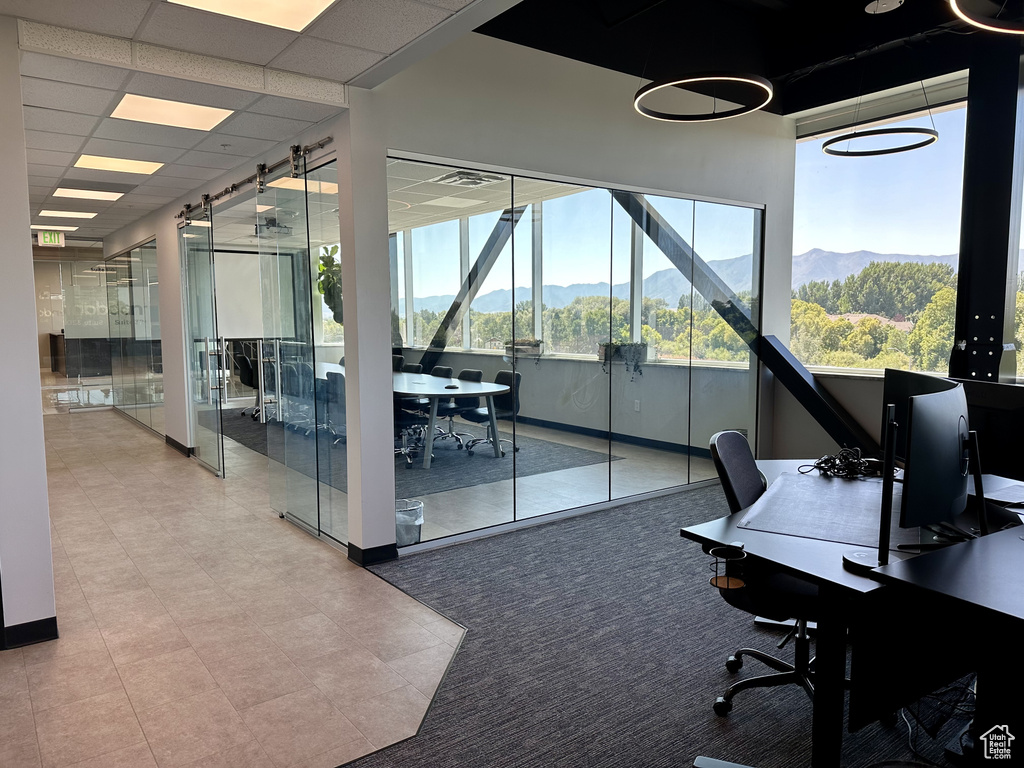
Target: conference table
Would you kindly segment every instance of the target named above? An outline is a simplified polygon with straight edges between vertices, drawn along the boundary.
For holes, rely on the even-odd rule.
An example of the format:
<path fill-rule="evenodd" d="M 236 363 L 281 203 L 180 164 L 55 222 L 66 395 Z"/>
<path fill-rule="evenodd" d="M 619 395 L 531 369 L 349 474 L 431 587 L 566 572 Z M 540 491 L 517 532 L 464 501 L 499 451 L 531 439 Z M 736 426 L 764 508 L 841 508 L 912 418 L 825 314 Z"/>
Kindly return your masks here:
<path fill-rule="evenodd" d="M 495 457 L 501 457 L 494 397 L 510 392 L 510 386 L 489 382 L 473 382 L 450 378 L 445 378 L 424 374 L 392 372 L 392 389 L 395 397 L 413 397 L 429 400 L 427 434 L 431 443 L 435 433 L 438 402 L 456 397 L 463 398 L 483 397 L 489 416 L 489 433 L 492 438 Z M 315 374 L 318 379 L 326 380 L 328 373 L 337 373 L 345 376 L 345 366 L 322 362 L 315 365 Z M 428 444 L 424 449 L 423 468 L 428 470 L 431 466 L 432 452 Z"/>
<path fill-rule="evenodd" d="M 680 529 L 680 536 L 709 547 L 741 542 L 748 557 L 767 562 L 782 571 L 816 583 L 821 597 L 821 614 L 817 622 L 815 674 L 811 735 L 811 767 L 834 768 L 840 765 L 844 726 L 844 692 L 850 690 L 849 728 L 854 731 L 985 665 L 985 654 L 998 661 L 989 662 L 987 709 L 1000 699 L 991 690 L 1008 687 L 993 681 L 992 666 L 1013 670 L 1008 679 L 1020 680 L 1019 642 L 985 641 L 989 627 L 1013 625 L 1012 637 L 1019 640 L 1024 619 L 1023 527 L 922 554 L 890 553 L 890 565 L 855 573 L 843 567 L 843 555 L 853 549 L 873 545 L 870 537 L 859 542 L 826 540 L 845 518 L 862 517 L 862 532 L 874 526 L 876 544 L 880 496 L 875 482 L 820 477 L 817 471 L 793 481 L 795 468 L 807 461 L 770 464 L 758 462 L 765 476 L 804 485 L 804 504 L 794 504 L 795 492 L 766 494 L 752 507 L 718 519 Z M 824 519 L 815 531 L 799 530 L 808 520 L 807 508 L 818 511 Z M 839 510 L 829 509 L 837 491 L 847 495 Z M 845 679 L 848 642 L 852 650 L 850 682 Z M 751 520 L 756 507 L 761 520 Z"/>

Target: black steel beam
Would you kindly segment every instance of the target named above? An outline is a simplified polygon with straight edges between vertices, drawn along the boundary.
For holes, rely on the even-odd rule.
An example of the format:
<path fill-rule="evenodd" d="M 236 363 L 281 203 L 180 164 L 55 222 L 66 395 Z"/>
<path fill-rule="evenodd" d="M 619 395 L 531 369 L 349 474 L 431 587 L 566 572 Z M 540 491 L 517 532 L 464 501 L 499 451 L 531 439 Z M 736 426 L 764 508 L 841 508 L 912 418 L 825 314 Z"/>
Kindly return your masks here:
<path fill-rule="evenodd" d="M 1015 36 L 975 35 L 969 78 L 954 346 L 950 354 L 949 373 L 950 377 L 989 381 L 1016 380 L 1016 354 L 1013 350 L 1021 206 L 1021 188 L 1024 165 L 1018 128 L 1024 116 L 1020 85 L 1021 44 Z"/>

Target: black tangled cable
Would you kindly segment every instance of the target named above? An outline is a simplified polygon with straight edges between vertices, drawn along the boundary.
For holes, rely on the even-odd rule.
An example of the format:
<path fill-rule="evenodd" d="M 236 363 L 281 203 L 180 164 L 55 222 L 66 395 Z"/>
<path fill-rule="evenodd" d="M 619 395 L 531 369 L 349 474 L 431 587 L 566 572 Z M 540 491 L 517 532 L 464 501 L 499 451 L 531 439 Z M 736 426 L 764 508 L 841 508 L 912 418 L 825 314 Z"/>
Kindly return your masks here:
<path fill-rule="evenodd" d="M 881 463 L 877 459 L 863 458 L 859 448 L 847 448 L 843 447 L 837 454 L 824 456 L 812 463 L 799 466 L 800 473 L 806 474 L 816 469 L 825 475 L 846 478 L 854 478 L 866 476 L 878 476 L 881 472 Z"/>

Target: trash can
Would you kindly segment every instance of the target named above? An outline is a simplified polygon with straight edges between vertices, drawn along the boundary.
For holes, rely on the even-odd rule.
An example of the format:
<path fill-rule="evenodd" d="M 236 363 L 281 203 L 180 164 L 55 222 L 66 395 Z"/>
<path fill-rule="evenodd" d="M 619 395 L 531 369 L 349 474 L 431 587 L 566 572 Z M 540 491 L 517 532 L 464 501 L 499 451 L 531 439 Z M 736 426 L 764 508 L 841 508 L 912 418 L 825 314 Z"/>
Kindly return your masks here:
<path fill-rule="evenodd" d="M 423 502 L 415 499 L 396 499 L 396 544 L 400 547 L 419 543 L 421 538 L 421 530 L 423 522 Z"/>

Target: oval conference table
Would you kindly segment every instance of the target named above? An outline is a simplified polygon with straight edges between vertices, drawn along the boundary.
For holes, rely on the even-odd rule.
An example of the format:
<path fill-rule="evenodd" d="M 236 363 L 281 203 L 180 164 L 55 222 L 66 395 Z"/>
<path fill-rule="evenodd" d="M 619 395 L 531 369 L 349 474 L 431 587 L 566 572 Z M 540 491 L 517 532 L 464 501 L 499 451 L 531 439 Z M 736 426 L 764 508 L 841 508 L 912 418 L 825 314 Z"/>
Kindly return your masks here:
<path fill-rule="evenodd" d="M 510 386 L 488 382 L 472 382 L 451 378 L 445 378 L 424 374 L 393 372 L 393 394 L 398 397 L 415 397 L 429 399 L 429 410 L 427 435 L 435 435 L 437 406 L 440 401 L 456 397 L 484 397 L 490 418 L 490 434 L 493 440 L 494 455 L 501 458 L 501 451 L 497 436 L 498 432 L 493 397 L 509 392 Z M 316 363 L 315 368 L 316 378 L 326 380 L 329 372 L 345 375 L 345 366 L 329 363 Z M 429 470 L 432 458 L 430 450 L 424 450 L 423 467 Z"/>

